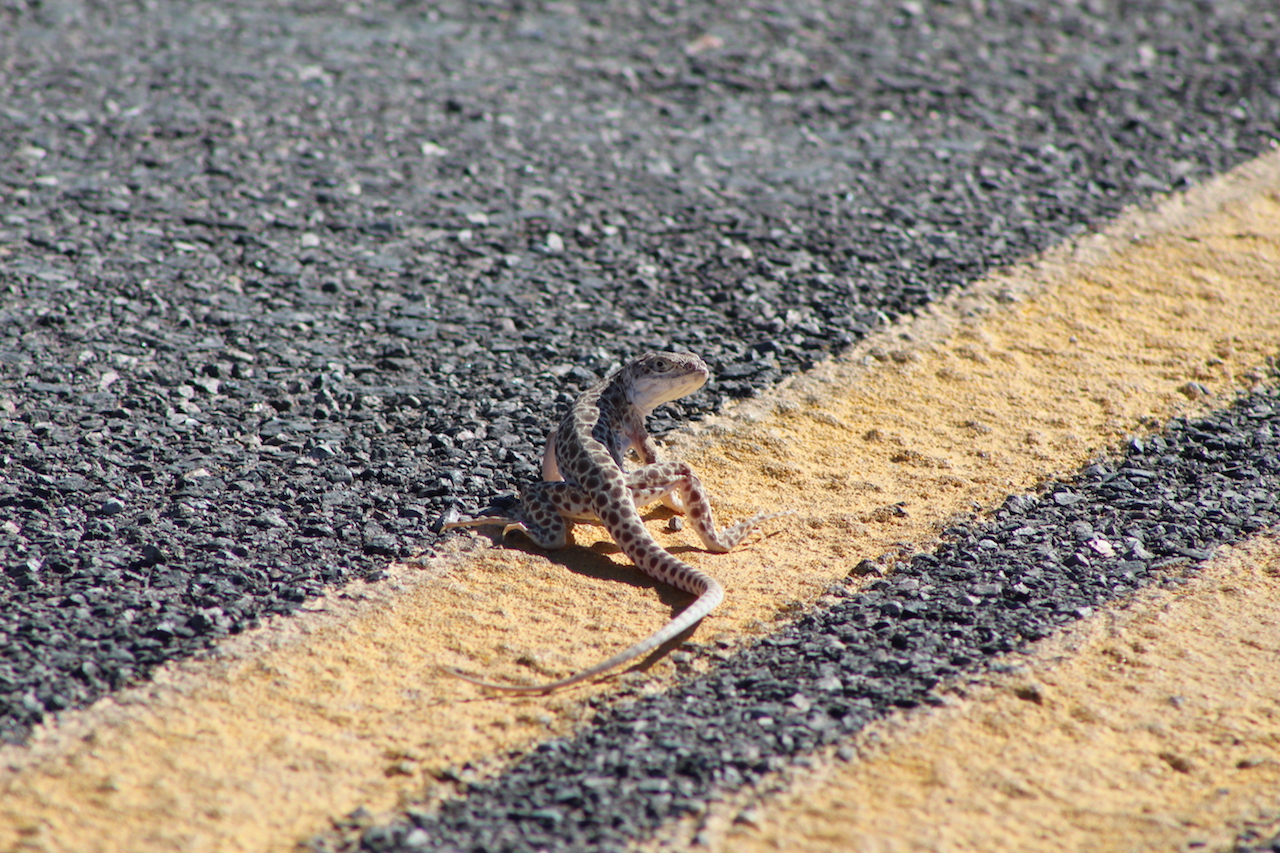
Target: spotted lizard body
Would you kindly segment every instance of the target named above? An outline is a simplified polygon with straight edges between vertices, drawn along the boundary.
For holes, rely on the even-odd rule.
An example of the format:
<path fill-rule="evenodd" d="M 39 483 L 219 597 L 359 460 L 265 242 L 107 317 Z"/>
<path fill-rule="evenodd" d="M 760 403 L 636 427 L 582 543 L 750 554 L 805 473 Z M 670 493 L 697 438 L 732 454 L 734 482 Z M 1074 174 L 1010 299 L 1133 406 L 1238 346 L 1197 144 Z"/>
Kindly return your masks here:
<path fill-rule="evenodd" d="M 647 531 L 637 507 L 660 500 L 677 512 L 684 512 L 707 551 L 728 552 L 760 523 L 780 513 L 763 513 L 720 532 L 716 530 L 710 505 L 697 476 L 686 462 L 658 462 L 656 444 L 645 428 L 645 418 L 659 405 L 690 394 L 707 382 L 710 372 L 698 356 L 675 353 L 647 353 L 584 392 L 549 438 L 543 462 L 544 480 L 522 490 L 520 508 L 514 517 L 490 516 L 462 520 L 445 525 L 443 529 L 501 523 L 505 533 L 518 529 L 544 549 L 564 548 L 573 522 L 597 522 L 603 525 L 621 549 L 645 574 L 698 596 L 694 603 L 660 630 L 635 645 L 576 675 L 548 684 L 525 686 L 491 684 L 455 671 L 459 677 L 488 688 L 512 692 L 545 692 L 576 684 L 642 656 L 689 629 L 722 602 L 725 593 L 717 580 L 669 554 Z M 622 460 L 633 449 L 644 465 L 628 473 Z"/>

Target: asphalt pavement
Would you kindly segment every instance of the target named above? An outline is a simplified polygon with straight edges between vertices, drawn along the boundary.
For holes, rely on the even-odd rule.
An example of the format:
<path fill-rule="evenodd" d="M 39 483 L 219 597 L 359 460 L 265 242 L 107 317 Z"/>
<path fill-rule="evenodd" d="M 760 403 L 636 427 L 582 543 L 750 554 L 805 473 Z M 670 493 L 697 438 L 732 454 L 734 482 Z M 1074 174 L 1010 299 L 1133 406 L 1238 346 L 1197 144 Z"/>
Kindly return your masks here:
<path fill-rule="evenodd" d="M 1031 5 L 1013 3 L 585 4 L 17 3 L 0 6 L 0 594 L 0 734 L 21 751 L 37 727 L 147 681 L 160 666 L 194 658 L 353 581 L 379 583 L 393 561 L 438 553 L 432 523 L 451 510 L 503 506 L 536 471 L 547 427 L 576 392 L 631 356 L 656 347 L 697 351 L 714 369 L 715 383 L 654 419 L 658 433 L 761 394 L 1009 265 L 1104 229 L 1130 205 L 1152 207 L 1274 149 L 1280 122 L 1280 19 L 1270 2 Z M 393 849 L 417 830 L 445 847 L 464 823 L 512 845 L 619 846 L 644 838 L 712 790 L 746 784 L 898 707 L 925 702 L 938 682 L 1080 618 L 1086 610 L 1160 581 L 1163 569 L 1274 526 L 1275 377 L 1244 400 L 1173 428 L 1167 446 L 1132 445 L 1107 468 L 1066 472 L 1033 503 L 1010 503 L 991 524 L 1041 530 L 1023 544 L 1040 560 L 1077 553 L 1058 541 L 1118 510 L 1117 477 L 1149 526 L 1116 579 L 1025 587 L 1009 626 L 964 623 L 968 647 L 947 646 L 947 663 L 904 634 L 917 662 L 828 717 L 839 722 L 780 739 L 728 783 L 719 758 L 684 757 L 689 791 L 641 787 L 630 811 L 581 790 L 551 805 L 515 807 L 482 791 L 460 813 L 372 829 L 366 847 Z M 991 567 L 1006 542 L 980 526 L 958 526 L 949 550 L 912 564 L 855 606 L 883 612 L 894 589 L 973 547 Z M 787 699 L 755 659 L 682 690 L 744 690 L 751 705 Z M 535 755 L 573 764 L 590 790 L 578 749 L 600 753 L 590 735 Z M 528 839 L 487 815 L 523 810 Z M 601 806 L 568 832 L 560 807 Z M 1193 490 L 1209 515 L 1150 511 L 1190 503 Z M 623 716 L 611 738 L 634 735 L 637 717 Z M 576 779 L 558 765 L 536 771 Z"/>

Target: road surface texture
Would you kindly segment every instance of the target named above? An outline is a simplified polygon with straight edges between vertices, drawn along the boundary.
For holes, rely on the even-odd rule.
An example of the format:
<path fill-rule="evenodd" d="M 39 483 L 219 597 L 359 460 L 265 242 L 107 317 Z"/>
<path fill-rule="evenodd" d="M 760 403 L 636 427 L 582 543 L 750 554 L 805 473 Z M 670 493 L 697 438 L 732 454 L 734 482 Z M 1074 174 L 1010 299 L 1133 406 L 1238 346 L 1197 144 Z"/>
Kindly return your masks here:
<path fill-rule="evenodd" d="M 1267 846 L 1280 819 L 1278 710 L 1264 652 L 1280 649 L 1274 614 L 1280 447 L 1277 129 L 1280 125 L 1280 17 L 1270 3 L 1091 3 L 1051 9 L 1015 3 L 581 4 L 17 3 L 0 5 L 0 728 L 6 761 L 0 840 L 19 849 L 613 849 L 696 843 L 723 849 L 868 845 L 982 847 L 994 837 L 1034 848 Z M 653 419 L 695 466 L 729 520 L 778 507 L 798 512 L 740 553 L 704 558 L 677 534 L 661 540 L 725 581 L 730 600 L 677 651 L 640 672 L 565 696 L 497 699 L 438 674 L 440 664 L 526 683 L 566 674 L 650 632 L 686 600 L 637 578 L 588 528 L 564 555 L 491 549 L 483 536 L 431 533 L 443 514 L 504 505 L 536 471 L 546 430 L 576 392 L 631 356 L 655 347 L 694 350 L 713 366 L 714 383 Z M 1140 666 L 1205 689 L 1140 697 L 1115 673 Z M 1087 751 L 1110 739 L 1129 746 L 1132 777 L 1106 775 L 1125 760 Z M 868 812 L 848 807 L 892 780 L 904 788 Z M 1031 735 L 1030 708 L 1049 732 L 1081 728 L 1069 746 Z M 1185 674 L 1174 663 L 1199 654 L 1211 663 Z M 972 755 L 1008 756 L 987 772 Z"/>

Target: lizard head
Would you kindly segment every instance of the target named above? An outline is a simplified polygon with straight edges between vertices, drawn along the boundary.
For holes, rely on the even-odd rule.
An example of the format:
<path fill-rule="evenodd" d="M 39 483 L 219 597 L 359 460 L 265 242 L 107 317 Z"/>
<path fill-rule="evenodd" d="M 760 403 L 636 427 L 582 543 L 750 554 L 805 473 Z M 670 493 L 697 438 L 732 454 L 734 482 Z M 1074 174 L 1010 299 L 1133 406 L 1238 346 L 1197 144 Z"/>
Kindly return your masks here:
<path fill-rule="evenodd" d="M 636 359 L 623 368 L 619 377 L 627 388 L 630 401 L 634 406 L 647 414 L 659 405 L 685 396 L 702 387 L 710 376 L 709 368 L 698 356 L 684 353 L 658 352 L 646 354 Z"/>

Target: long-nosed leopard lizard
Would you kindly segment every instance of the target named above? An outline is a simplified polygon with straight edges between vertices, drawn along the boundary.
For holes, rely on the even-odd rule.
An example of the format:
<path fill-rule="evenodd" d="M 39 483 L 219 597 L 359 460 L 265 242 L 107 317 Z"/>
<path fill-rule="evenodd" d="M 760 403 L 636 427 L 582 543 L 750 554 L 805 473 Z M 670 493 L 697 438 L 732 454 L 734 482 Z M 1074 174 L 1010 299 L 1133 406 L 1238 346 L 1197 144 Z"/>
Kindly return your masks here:
<path fill-rule="evenodd" d="M 671 640 L 709 614 L 725 597 L 718 581 L 665 551 L 645 527 L 637 507 L 660 500 L 677 512 L 684 511 L 707 551 L 726 552 L 743 540 L 760 522 L 786 513 L 762 513 L 718 533 L 702 484 L 686 462 L 657 462 L 657 447 L 645 426 L 645 419 L 657 406 L 690 394 L 702 386 L 711 374 L 706 364 L 694 354 L 646 353 L 582 393 L 549 438 L 543 466 L 545 480 L 522 490 L 520 507 L 514 517 L 492 516 L 464 519 L 444 525 L 443 529 L 504 523 L 504 533 L 521 530 L 543 549 L 565 548 L 573 522 L 600 522 L 622 550 L 648 576 L 699 596 L 694 603 L 660 630 L 635 645 L 580 673 L 548 684 L 525 686 L 492 684 L 453 670 L 456 676 L 488 688 L 512 692 L 545 692 L 576 684 L 635 659 Z M 644 465 L 628 473 L 622 461 L 629 450 L 634 450 Z"/>

